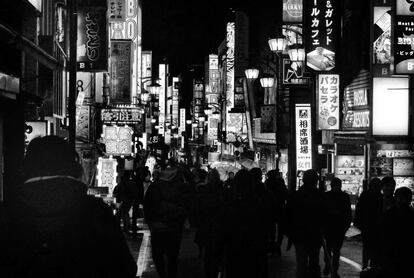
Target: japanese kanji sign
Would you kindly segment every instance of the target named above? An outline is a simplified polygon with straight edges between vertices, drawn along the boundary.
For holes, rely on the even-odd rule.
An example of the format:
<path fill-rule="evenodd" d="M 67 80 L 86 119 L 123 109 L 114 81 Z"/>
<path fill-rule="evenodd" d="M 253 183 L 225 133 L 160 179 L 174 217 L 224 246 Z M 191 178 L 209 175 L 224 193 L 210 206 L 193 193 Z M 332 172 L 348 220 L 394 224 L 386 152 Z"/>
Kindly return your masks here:
<path fill-rule="evenodd" d="M 296 171 L 302 171 L 307 170 L 312 168 L 312 139 L 311 132 L 311 109 L 310 104 L 296 104 L 295 108 L 296 132 Z"/>
<path fill-rule="evenodd" d="M 132 40 L 111 40 L 111 57 L 110 80 L 110 103 L 124 103 L 126 104 L 131 103 L 131 77 L 132 69 L 131 65 L 132 55 Z"/>
<path fill-rule="evenodd" d="M 373 62 L 372 60 L 373 68 L 373 76 L 382 76 L 391 74 L 390 70 L 391 60 L 391 50 L 392 46 L 391 42 L 392 38 L 391 33 L 392 30 L 391 25 L 391 8 L 390 3 L 386 3 L 387 6 L 384 6 L 382 1 L 377 0 L 379 3 L 374 4 L 379 6 L 373 6 L 373 25 L 372 30 Z"/>
<path fill-rule="evenodd" d="M 112 22 L 121 21 L 119 22 L 125 21 L 126 13 L 126 1 L 124 0 L 109 0 L 108 2 L 109 14 L 109 18 L 110 22 Z"/>
<path fill-rule="evenodd" d="M 116 108 L 102 109 L 101 114 L 101 119 L 104 124 L 136 124 L 141 122 L 141 114 L 139 109 L 135 107 L 126 107 L 124 108 Z"/>
<path fill-rule="evenodd" d="M 335 56 L 337 40 L 337 36 L 340 29 L 340 21 L 338 18 L 338 11 L 337 6 L 338 0 L 312 0 L 306 1 L 305 12 L 305 36 L 307 59 L 307 66 L 316 71 L 329 71 L 335 68 Z"/>
<path fill-rule="evenodd" d="M 317 126 L 318 130 L 339 130 L 339 116 L 340 112 L 339 95 L 339 74 L 319 74 L 318 76 L 317 101 L 318 99 L 317 105 L 318 109 Z"/>
<path fill-rule="evenodd" d="M 394 31 L 394 50 L 395 72 L 397 74 L 414 74 L 414 11 L 411 11 L 411 5 L 408 1 L 404 0 L 397 0 L 397 6 L 395 18 Z"/>
<path fill-rule="evenodd" d="M 106 147 L 106 155 L 123 156 L 134 155 L 132 148 L 133 144 L 133 131 L 131 127 L 125 126 L 103 126 L 103 132 L 102 136 Z"/>
<path fill-rule="evenodd" d="M 113 158 L 106 158 L 100 157 L 98 161 L 97 170 L 98 170 L 97 179 L 98 183 L 98 187 L 106 187 L 108 188 L 108 192 L 111 197 L 114 188 L 117 184 L 117 160 Z"/>

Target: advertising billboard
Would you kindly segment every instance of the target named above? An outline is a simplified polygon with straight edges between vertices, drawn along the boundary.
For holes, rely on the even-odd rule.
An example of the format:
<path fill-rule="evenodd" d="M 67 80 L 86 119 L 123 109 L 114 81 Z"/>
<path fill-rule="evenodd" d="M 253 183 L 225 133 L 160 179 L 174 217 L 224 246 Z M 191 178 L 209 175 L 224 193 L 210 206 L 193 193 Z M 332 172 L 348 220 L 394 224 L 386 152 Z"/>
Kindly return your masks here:
<path fill-rule="evenodd" d="M 310 104 L 295 104 L 295 111 L 296 147 L 296 171 L 304 171 L 312 168 L 312 153 L 311 116 L 311 108 Z"/>
<path fill-rule="evenodd" d="M 283 0 L 283 22 L 302 22 L 303 4 L 303 0 Z"/>
<path fill-rule="evenodd" d="M 132 42 L 129 40 L 111 40 L 111 55 L 110 62 L 111 60 L 110 75 L 110 103 L 122 103 L 127 104 L 131 103 L 131 68 L 132 46 Z"/>
<path fill-rule="evenodd" d="M 398 78 L 394 78 L 374 78 L 373 81 L 373 124 L 372 122 L 373 129 L 372 131 L 373 135 L 388 136 L 408 135 L 409 129 L 409 77 L 402 77 Z"/>
<path fill-rule="evenodd" d="M 396 9 L 394 29 L 394 52 L 395 74 L 413 74 L 414 72 L 414 9 L 411 8 L 409 1 L 403 0 L 397 0 L 396 3 L 397 9 Z"/>
<path fill-rule="evenodd" d="M 340 25 L 338 5 L 339 0 L 316 0 L 312 1 L 306 1 L 304 13 L 306 13 L 305 20 L 305 48 L 307 61 L 306 63 L 308 67 L 316 71 L 330 71 L 335 68 L 336 61 L 335 56 L 337 46 L 337 37 L 340 31 Z"/>
<path fill-rule="evenodd" d="M 89 71 L 91 72 L 108 71 L 108 39 L 107 14 L 106 1 L 103 1 L 103 6 L 96 7 L 86 6 L 79 6 L 77 11 L 78 15 L 77 45 L 77 71 Z"/>
<path fill-rule="evenodd" d="M 319 74 L 317 80 L 318 78 L 317 89 L 317 109 L 318 113 L 317 117 L 317 126 L 318 130 L 339 130 L 339 116 L 340 112 L 339 97 L 339 74 Z"/>
<path fill-rule="evenodd" d="M 373 76 L 382 76 L 390 74 L 391 58 L 392 39 L 391 32 L 391 6 L 373 6 L 373 24 L 372 37 L 373 51 L 372 55 L 373 59 L 372 61 L 373 67 Z"/>

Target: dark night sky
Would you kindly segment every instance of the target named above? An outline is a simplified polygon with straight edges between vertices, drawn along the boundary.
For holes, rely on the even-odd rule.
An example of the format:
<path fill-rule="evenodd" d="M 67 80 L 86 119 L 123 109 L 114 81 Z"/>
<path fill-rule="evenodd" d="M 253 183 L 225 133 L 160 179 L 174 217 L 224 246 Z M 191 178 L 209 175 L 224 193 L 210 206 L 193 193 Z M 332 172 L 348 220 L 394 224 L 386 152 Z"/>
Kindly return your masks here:
<path fill-rule="evenodd" d="M 167 58 L 167 63 L 170 64 L 170 71 L 173 75 L 177 75 L 183 71 L 188 65 L 197 64 L 203 64 L 205 56 L 211 53 L 216 53 L 219 45 L 225 38 L 226 27 L 226 23 L 231 17 L 231 12 L 230 7 L 236 7 L 240 6 L 241 1 L 229 0 L 211 0 L 207 1 L 195 0 L 191 1 L 187 0 L 143 0 L 143 50 L 152 50 L 154 63 L 157 64 L 161 62 L 163 58 Z"/>

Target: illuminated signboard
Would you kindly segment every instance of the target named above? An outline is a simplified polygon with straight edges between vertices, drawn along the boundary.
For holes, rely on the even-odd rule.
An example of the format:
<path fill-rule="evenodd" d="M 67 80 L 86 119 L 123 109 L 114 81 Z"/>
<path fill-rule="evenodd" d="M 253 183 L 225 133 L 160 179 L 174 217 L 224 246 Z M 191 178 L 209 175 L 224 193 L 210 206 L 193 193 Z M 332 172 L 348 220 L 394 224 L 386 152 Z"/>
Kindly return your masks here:
<path fill-rule="evenodd" d="M 107 26 L 107 14 L 106 1 L 104 1 L 102 6 L 97 7 L 83 6 L 79 6 L 77 12 L 78 16 L 77 54 L 77 71 L 88 71 L 92 72 L 103 71 L 108 71 L 108 34 L 106 26 Z"/>
<path fill-rule="evenodd" d="M 125 21 L 126 13 L 126 0 L 109 0 L 109 7 L 108 5 L 109 13 L 109 18 L 110 22 L 123 21 Z"/>
<path fill-rule="evenodd" d="M 367 130 L 370 126 L 370 113 L 368 103 L 368 89 L 356 89 L 352 90 L 347 86 L 344 91 L 343 110 L 343 120 L 342 127 L 345 131 L 346 129 Z"/>
<path fill-rule="evenodd" d="M 395 17 L 394 32 L 394 53 L 395 73 L 400 74 L 414 74 L 414 11 L 411 11 L 411 5 L 408 1 L 404 0 L 397 0 L 397 8 Z"/>
<path fill-rule="evenodd" d="M 276 144 L 276 133 L 274 132 L 268 133 L 264 133 L 262 132 L 261 123 L 261 118 L 254 118 L 253 121 L 253 130 L 254 128 L 253 137 L 253 141 L 255 142 L 271 144 Z"/>
<path fill-rule="evenodd" d="M 184 132 L 186 129 L 186 109 L 182 108 L 181 107 L 179 114 L 180 112 L 180 123 L 179 128 L 180 132 Z"/>
<path fill-rule="evenodd" d="M 217 140 L 218 132 L 218 130 L 219 116 L 211 115 L 208 119 L 208 140 Z"/>
<path fill-rule="evenodd" d="M 317 126 L 319 130 L 339 130 L 339 116 L 340 112 L 339 97 L 339 75 L 335 74 L 319 74 L 318 77 L 317 100 L 318 112 L 317 121 Z"/>
<path fill-rule="evenodd" d="M 159 92 L 159 127 L 158 132 L 159 134 L 164 136 L 165 130 L 166 105 L 166 99 L 167 81 L 166 77 L 168 70 L 168 65 L 164 64 L 160 64 L 159 67 L 159 79 L 160 77 L 159 85 L 160 83 Z"/>
<path fill-rule="evenodd" d="M 111 196 L 115 187 L 117 184 L 117 160 L 113 158 L 107 158 L 99 157 L 98 161 L 97 170 L 97 177 L 98 187 L 107 187 L 109 195 Z"/>
<path fill-rule="evenodd" d="M 140 19 L 138 17 L 139 5 L 138 0 L 126 0 L 126 18 L 124 21 L 114 22 L 110 22 L 110 40 L 132 40 L 132 53 L 131 66 L 132 70 L 131 79 L 131 84 L 138 84 L 137 86 L 131 86 L 131 90 L 132 100 L 137 94 L 137 92 L 140 87 L 138 83 L 137 81 L 138 77 L 138 73 L 141 67 L 140 64 L 140 55 L 139 51 L 141 48 L 140 44 L 141 42 L 139 23 Z"/>
<path fill-rule="evenodd" d="M 311 109 L 310 104 L 296 104 L 295 108 L 296 132 L 296 171 L 304 171 L 312 168 L 312 153 L 311 116 Z"/>
<path fill-rule="evenodd" d="M 104 124 L 136 124 L 141 122 L 141 117 L 142 115 L 140 109 L 135 107 L 125 107 L 121 108 L 116 108 L 102 109 L 101 112 L 101 119 Z"/>
<path fill-rule="evenodd" d="M 143 51 L 142 54 L 142 83 L 141 81 L 143 88 L 147 91 L 149 91 L 148 87 L 151 83 L 152 71 L 152 51 Z"/>
<path fill-rule="evenodd" d="M 391 39 L 392 41 L 391 32 L 391 8 L 388 2 L 388 6 L 373 6 L 373 28 L 372 32 L 373 54 L 373 72 L 374 76 L 382 76 L 390 74 L 391 56 L 392 51 L 391 50 L 392 46 Z"/>
<path fill-rule="evenodd" d="M 227 134 L 226 141 L 229 142 L 235 142 L 236 140 L 236 135 L 240 135 L 243 133 L 244 129 L 245 119 L 244 120 L 245 114 L 243 113 L 228 113 L 227 122 L 226 120 L 227 126 Z"/>
<path fill-rule="evenodd" d="M 303 0 L 283 0 L 283 22 L 302 22 L 303 6 Z"/>
<path fill-rule="evenodd" d="M 340 28 L 340 21 L 338 18 L 339 13 L 337 8 L 338 0 L 313 0 L 305 5 L 306 19 L 305 26 L 309 29 L 305 32 L 305 39 L 306 45 L 305 45 L 307 61 L 307 66 L 316 71 L 329 71 L 335 68 L 335 55 L 337 38 Z"/>
<path fill-rule="evenodd" d="M 110 103 L 131 103 L 131 72 L 132 42 L 129 40 L 111 40 L 111 58 L 110 81 Z"/>
<path fill-rule="evenodd" d="M 293 62 L 289 59 L 283 59 L 283 84 L 290 85 L 301 85 L 308 84 L 308 79 L 304 77 L 303 76 L 303 66 L 299 63 Z"/>
<path fill-rule="evenodd" d="M 409 129 L 409 78 L 405 77 L 399 78 L 373 78 L 373 85 L 373 135 L 391 136 L 404 135 L 408 135 Z"/>
<path fill-rule="evenodd" d="M 119 156 L 125 156 L 134 155 L 133 148 L 134 143 L 133 138 L 133 131 L 131 127 L 125 126 L 109 126 L 103 125 L 103 132 L 102 137 L 106 147 L 106 154 L 110 155 Z"/>
<path fill-rule="evenodd" d="M 179 82 L 179 78 L 177 77 L 173 77 L 172 96 L 172 125 L 176 127 L 178 127 L 179 123 L 179 93 L 178 86 L 176 86 Z"/>
<path fill-rule="evenodd" d="M 227 107 L 227 111 L 234 107 L 234 73 L 235 51 L 235 23 L 230 21 L 227 25 L 227 32 L 226 41 L 227 45 L 226 62 L 226 93 Z"/>

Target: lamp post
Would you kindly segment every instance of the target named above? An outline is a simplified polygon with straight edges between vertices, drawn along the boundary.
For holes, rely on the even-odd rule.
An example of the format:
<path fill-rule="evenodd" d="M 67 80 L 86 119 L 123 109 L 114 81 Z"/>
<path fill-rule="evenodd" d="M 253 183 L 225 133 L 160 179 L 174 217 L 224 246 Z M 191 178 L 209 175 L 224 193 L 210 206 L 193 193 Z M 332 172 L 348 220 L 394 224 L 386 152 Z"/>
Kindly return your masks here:
<path fill-rule="evenodd" d="M 259 70 L 255 68 L 249 68 L 245 70 L 247 89 L 248 90 L 244 90 L 244 95 L 246 110 L 247 125 L 248 131 L 249 148 L 252 149 L 254 148 L 253 139 L 253 134 L 252 121 L 256 116 L 255 102 L 253 94 L 252 85 L 254 81 L 258 78 L 259 74 Z M 251 110 L 252 114 L 249 114 Z"/>

